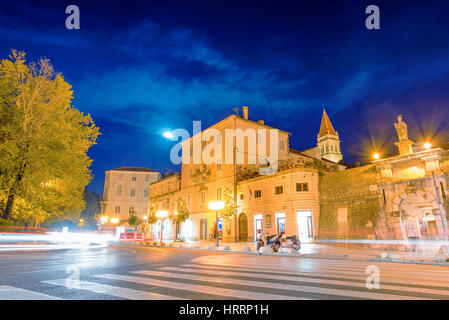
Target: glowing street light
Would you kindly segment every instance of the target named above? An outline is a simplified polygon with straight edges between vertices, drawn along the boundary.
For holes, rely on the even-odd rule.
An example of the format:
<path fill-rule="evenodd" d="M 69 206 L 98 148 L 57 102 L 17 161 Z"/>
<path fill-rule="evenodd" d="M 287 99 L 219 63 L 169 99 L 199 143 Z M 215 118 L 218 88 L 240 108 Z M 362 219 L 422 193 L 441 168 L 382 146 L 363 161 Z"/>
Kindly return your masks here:
<path fill-rule="evenodd" d="M 431 143 L 427 142 L 424 143 L 424 148 L 427 150 L 431 149 Z"/>
<path fill-rule="evenodd" d="M 104 224 L 108 222 L 109 218 L 106 216 L 102 216 L 100 219 L 101 223 Z"/>
<path fill-rule="evenodd" d="M 163 219 L 165 219 L 168 215 L 168 211 L 162 210 L 160 210 L 156 212 L 156 217 L 160 219 L 161 219 L 161 226 L 160 243 L 162 247 L 163 226 L 162 218 Z"/>
<path fill-rule="evenodd" d="M 373 154 L 373 158 L 377 160 L 380 159 L 380 154 L 376 152 Z"/>
<path fill-rule="evenodd" d="M 112 218 L 111 217 L 110 222 L 114 224 L 118 224 L 120 220 L 118 219 L 120 218 Z"/>
<path fill-rule="evenodd" d="M 219 244 L 219 239 L 218 220 L 218 211 L 223 209 L 224 207 L 224 202 L 222 201 L 211 201 L 208 206 L 210 210 L 214 210 L 216 213 L 216 245 L 218 248 Z"/>

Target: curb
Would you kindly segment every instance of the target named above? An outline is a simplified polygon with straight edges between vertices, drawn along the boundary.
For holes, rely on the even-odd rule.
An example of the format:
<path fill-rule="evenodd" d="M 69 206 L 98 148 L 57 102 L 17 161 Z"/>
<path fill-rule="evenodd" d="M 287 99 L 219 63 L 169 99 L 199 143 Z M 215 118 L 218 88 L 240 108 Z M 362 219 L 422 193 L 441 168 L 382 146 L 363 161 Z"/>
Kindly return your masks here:
<path fill-rule="evenodd" d="M 265 253 L 261 254 L 256 252 L 240 251 L 236 251 L 220 249 L 206 249 L 191 247 L 184 247 L 164 246 L 154 245 L 138 244 L 136 245 L 147 247 L 153 247 L 174 249 L 189 250 L 206 251 L 211 252 L 234 253 L 247 254 L 258 255 L 273 256 L 286 257 L 305 258 L 320 259 L 341 260 L 364 261 L 370 261 L 385 262 L 396 263 L 413 264 L 428 265 L 449 266 L 449 262 L 434 262 L 422 260 L 416 260 L 393 258 L 389 259 L 375 258 L 352 258 L 347 255 L 335 255 L 309 254 L 296 254 L 274 253 Z"/>

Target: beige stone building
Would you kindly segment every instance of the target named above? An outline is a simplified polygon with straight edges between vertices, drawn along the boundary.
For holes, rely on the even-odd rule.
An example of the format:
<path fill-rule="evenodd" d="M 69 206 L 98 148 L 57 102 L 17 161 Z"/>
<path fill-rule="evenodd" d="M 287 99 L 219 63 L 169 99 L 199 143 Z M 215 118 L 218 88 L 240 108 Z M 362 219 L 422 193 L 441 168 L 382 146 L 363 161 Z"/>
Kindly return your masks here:
<path fill-rule="evenodd" d="M 447 232 L 447 214 L 449 206 L 447 195 L 447 191 L 449 180 L 449 152 L 442 148 L 434 147 L 421 141 L 416 144 L 408 138 L 407 127 L 400 116 L 395 124 L 398 135 L 399 141 L 395 143 L 399 151 L 397 155 L 374 160 L 372 164 L 343 171 L 323 174 L 319 181 L 320 203 L 320 228 L 319 233 L 321 238 L 354 239 L 416 239 L 429 240 L 444 239 Z"/>
<path fill-rule="evenodd" d="M 344 169 L 346 167 L 321 158 L 319 146 L 303 152 L 291 149 L 289 143 L 290 133 L 270 127 L 263 120 L 253 121 L 248 118 L 248 108 L 243 106 L 243 116 L 232 115 L 215 124 L 193 137 L 183 142 L 183 157 L 181 173 L 167 177 L 151 185 L 150 197 L 148 207 L 152 207 L 156 210 L 168 210 L 170 215 L 174 209 L 177 198 L 183 198 L 186 202 L 191 218 L 182 225 L 181 230 L 182 237 L 193 239 L 210 239 L 215 235 L 216 214 L 208 208 L 209 201 L 224 200 L 225 194 L 230 193 L 238 206 L 234 215 L 219 219 L 219 230 L 221 239 L 228 241 L 249 241 L 254 240 L 256 230 L 260 228 L 267 233 L 285 232 L 289 235 L 298 233 L 303 241 L 311 241 L 319 230 L 319 209 L 318 176 L 320 168 L 333 171 Z M 164 239 L 170 239 L 174 237 L 172 224 L 168 218 L 152 227 L 153 235 L 160 235 L 160 224 L 164 223 Z M 209 129 L 216 129 L 219 134 L 211 139 L 207 133 Z M 218 148 L 209 148 L 209 144 L 213 143 L 216 138 L 218 142 Z M 237 133 L 230 138 L 226 136 L 227 129 Z M 198 154 L 195 149 L 201 148 L 199 161 L 194 161 Z M 213 161 L 209 161 L 203 154 L 211 154 Z M 276 130 L 276 135 L 271 135 L 271 130 Z M 250 135 L 252 129 L 255 133 L 254 137 Z M 267 171 L 274 167 L 274 171 Z"/>
<path fill-rule="evenodd" d="M 120 224 L 125 223 L 129 217 L 129 213 L 133 210 L 137 213 L 139 219 L 143 220 L 143 217 L 147 214 L 148 202 L 150 191 L 150 184 L 160 180 L 161 174 L 151 169 L 135 167 L 122 167 L 106 171 L 103 195 L 101 203 L 101 215 L 110 218 L 120 218 Z"/>

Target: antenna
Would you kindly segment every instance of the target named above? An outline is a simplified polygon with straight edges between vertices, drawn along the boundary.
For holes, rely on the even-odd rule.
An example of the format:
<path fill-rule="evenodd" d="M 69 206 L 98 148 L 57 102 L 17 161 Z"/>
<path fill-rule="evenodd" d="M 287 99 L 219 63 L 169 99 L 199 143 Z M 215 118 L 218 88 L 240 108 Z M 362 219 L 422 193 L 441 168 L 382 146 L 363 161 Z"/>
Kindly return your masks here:
<path fill-rule="evenodd" d="M 239 108 L 237 107 L 231 109 L 237 114 L 235 115 L 239 116 Z"/>

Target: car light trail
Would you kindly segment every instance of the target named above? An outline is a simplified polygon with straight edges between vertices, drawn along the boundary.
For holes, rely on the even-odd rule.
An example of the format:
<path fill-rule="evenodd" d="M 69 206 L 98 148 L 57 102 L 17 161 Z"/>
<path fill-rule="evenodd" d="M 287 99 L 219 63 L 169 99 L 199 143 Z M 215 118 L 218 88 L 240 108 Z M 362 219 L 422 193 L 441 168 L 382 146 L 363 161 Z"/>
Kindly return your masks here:
<path fill-rule="evenodd" d="M 0 244 L 0 251 L 21 251 L 44 250 L 69 249 L 81 249 L 102 248 L 107 246 L 109 241 L 114 241 L 118 239 L 118 235 L 106 234 L 80 233 L 60 232 L 50 232 L 46 234 L 19 234 L 7 233 L 0 234 L 0 242 L 13 243 L 32 242 L 34 243 L 39 242 L 43 242 L 47 244 Z"/>

